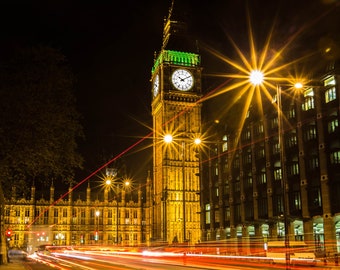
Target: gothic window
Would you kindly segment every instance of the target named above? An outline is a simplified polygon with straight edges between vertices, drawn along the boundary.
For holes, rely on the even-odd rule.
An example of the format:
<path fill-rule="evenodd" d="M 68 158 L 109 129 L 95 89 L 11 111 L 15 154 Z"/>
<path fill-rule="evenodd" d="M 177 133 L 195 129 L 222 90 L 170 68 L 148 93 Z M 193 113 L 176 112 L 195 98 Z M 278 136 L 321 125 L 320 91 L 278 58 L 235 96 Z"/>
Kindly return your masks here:
<path fill-rule="evenodd" d="M 85 225 L 86 214 L 85 213 L 85 209 L 84 209 L 79 210 L 81 211 L 80 215 L 81 219 L 81 225 Z"/>
<path fill-rule="evenodd" d="M 25 224 L 29 223 L 30 210 L 29 209 L 25 209 L 25 213 L 24 222 Z"/>
<path fill-rule="evenodd" d="M 113 215 L 112 213 L 112 209 L 108 209 L 107 223 L 108 225 L 112 225 L 113 223 L 112 219 Z"/>
<path fill-rule="evenodd" d="M 49 224 L 49 210 L 45 211 L 44 212 L 44 224 Z"/>
<path fill-rule="evenodd" d="M 206 218 L 205 216 L 206 222 L 206 224 L 210 224 L 210 204 L 206 204 L 205 206 Z"/>
<path fill-rule="evenodd" d="M 58 221 L 58 209 L 54 209 L 54 223 L 56 224 L 60 223 Z"/>

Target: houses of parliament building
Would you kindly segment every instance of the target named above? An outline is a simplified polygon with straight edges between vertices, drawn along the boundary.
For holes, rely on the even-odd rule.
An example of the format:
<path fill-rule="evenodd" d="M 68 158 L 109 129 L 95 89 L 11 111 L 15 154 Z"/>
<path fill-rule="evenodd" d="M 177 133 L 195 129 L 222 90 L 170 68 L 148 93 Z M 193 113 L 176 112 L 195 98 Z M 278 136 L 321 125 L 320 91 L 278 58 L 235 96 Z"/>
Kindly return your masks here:
<path fill-rule="evenodd" d="M 132 195 L 122 188 L 120 195 L 110 199 L 110 192 L 105 188 L 97 199 L 92 193 L 90 183 L 84 198 L 73 198 L 73 192 L 71 187 L 67 196 L 58 200 L 54 195 L 54 186 L 50 187 L 49 198 L 37 198 L 32 186 L 30 199 L 10 198 L 5 201 L 3 224 L 5 230 L 12 230 L 9 246 L 29 247 L 47 243 L 55 245 L 102 245 L 147 246 L 159 243 L 188 243 L 192 245 L 209 241 L 218 242 L 233 240 L 241 243 L 253 240 L 263 241 L 286 239 L 304 241 L 320 253 L 340 253 L 340 205 L 338 201 L 340 194 L 340 86 L 339 62 L 330 60 L 313 79 L 313 86 L 306 86 L 295 96 L 287 85 L 278 85 L 270 101 L 265 99 L 262 92 L 262 104 L 251 102 L 246 110 L 241 98 L 235 106 L 240 109 L 221 119 L 209 119 L 209 110 L 201 100 L 203 95 L 201 57 L 195 47 L 188 44 L 185 25 L 171 8 L 164 25 L 162 49 L 156 54 L 151 72 L 152 115 L 154 132 L 153 161 L 152 171 L 147 174 L 145 184 Z M 203 147 L 192 143 L 195 138 L 204 134 L 210 137 Z M 162 139 L 174 131 L 173 142 L 165 143 Z M 210 110 L 220 110 L 215 104 Z M 223 106 L 229 106 L 226 99 Z"/>

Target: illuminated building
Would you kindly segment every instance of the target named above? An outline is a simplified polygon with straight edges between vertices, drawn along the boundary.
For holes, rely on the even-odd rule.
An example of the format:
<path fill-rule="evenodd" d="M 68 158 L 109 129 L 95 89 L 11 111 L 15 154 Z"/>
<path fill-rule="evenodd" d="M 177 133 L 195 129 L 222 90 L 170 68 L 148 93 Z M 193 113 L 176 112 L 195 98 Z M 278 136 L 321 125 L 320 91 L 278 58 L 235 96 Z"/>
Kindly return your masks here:
<path fill-rule="evenodd" d="M 235 239 L 238 243 L 258 240 L 262 242 L 285 238 L 284 218 L 288 218 L 288 236 L 290 240 L 304 240 L 319 254 L 332 255 L 340 250 L 340 207 L 338 200 L 340 193 L 340 155 L 339 106 L 340 102 L 339 69 L 333 62 L 324 74 L 320 76 L 314 86 L 307 86 L 293 96 L 288 86 L 282 86 L 282 98 L 284 163 L 286 174 L 285 186 L 288 197 L 288 208 L 284 212 L 281 181 L 283 176 L 280 159 L 280 150 L 278 128 L 278 115 L 274 100 L 262 104 L 263 114 L 259 111 L 259 107 L 255 102 L 250 106 L 241 129 L 234 129 L 232 119 L 219 119 L 218 124 L 208 126 L 210 134 L 214 136 L 215 142 L 210 144 L 209 152 L 202 157 L 203 167 L 200 179 L 204 185 L 202 191 L 204 203 L 202 217 L 203 222 L 202 241 L 211 240 Z M 242 121 L 241 115 L 237 121 Z"/>
<path fill-rule="evenodd" d="M 240 114 L 234 113 L 230 117 L 217 122 L 202 113 L 205 121 L 201 121 L 201 110 L 204 105 L 200 101 L 202 92 L 200 56 L 183 34 L 186 26 L 179 20 L 175 20 L 171 9 L 165 22 L 162 48 L 155 58 L 151 73 L 153 132 L 153 173 L 147 180 L 144 201 L 139 192 L 137 200 L 128 201 L 124 195 L 117 205 L 116 199 L 94 199 L 89 188 L 86 199 L 72 199 L 72 191 L 67 198 L 54 203 L 54 190 L 51 186 L 50 200 L 40 199 L 36 200 L 34 187 L 30 200 L 12 198 L 6 202 L 4 223 L 13 233 L 9 245 L 16 246 L 36 245 L 47 242 L 58 245 L 116 244 L 129 245 L 187 242 L 194 245 L 198 242 L 232 240 L 242 244 L 250 245 L 252 240 L 263 242 L 285 238 L 284 217 L 289 219 L 289 239 L 294 240 L 304 240 L 319 254 L 331 254 L 340 251 L 340 205 L 337 200 L 340 194 L 340 150 L 339 111 L 340 105 L 339 72 L 333 64 L 318 80 L 319 85 L 306 87 L 295 99 L 283 95 L 282 101 L 286 178 L 286 188 L 289 208 L 284 210 L 281 180 L 283 176 L 281 167 L 277 109 L 271 102 L 263 105 L 264 115 L 259 113 L 255 105 L 250 107 L 241 130 L 234 128 L 232 118 L 238 122 Z M 199 152 L 199 159 L 192 139 L 206 132 L 210 139 L 204 151 Z M 170 133 L 174 137 L 173 144 L 165 144 L 164 137 Z M 118 223 L 116 214 L 117 208 L 121 215 Z M 282 92 L 289 91 L 282 85 Z M 28 227 L 37 216 L 38 220 Z"/>
<path fill-rule="evenodd" d="M 177 243 L 195 243 L 200 240 L 200 213 L 199 179 L 197 175 L 199 171 L 199 161 L 195 154 L 196 146 L 193 139 L 200 137 L 201 127 L 201 106 L 198 102 L 201 96 L 201 78 L 200 55 L 196 54 L 194 48 L 186 38 L 186 25 L 174 17 L 172 5 L 167 19 L 164 24 L 163 41 L 162 47 L 155 60 L 152 70 L 152 110 L 154 137 L 153 156 L 153 202 L 151 210 L 152 228 L 152 240 L 156 242 Z M 164 137 L 169 135 L 173 138 L 172 142 L 166 142 Z"/>
<path fill-rule="evenodd" d="M 117 245 L 117 239 L 120 246 L 136 246 L 147 242 L 149 231 L 148 222 L 145 221 L 148 216 L 148 211 L 147 202 L 143 201 L 142 196 L 142 192 L 150 194 L 150 178 L 147 179 L 148 184 L 144 191 L 140 188 L 133 194 L 122 189 L 120 194 L 113 196 L 107 189 L 93 193 L 89 184 L 86 190 L 86 197 L 75 199 L 71 187 L 67 196 L 58 200 L 55 196 L 55 189 L 53 185 L 50 188 L 50 195 L 49 199 L 41 198 L 36 198 L 36 188 L 32 186 L 30 199 L 16 198 L 14 195 L 9 199 L 5 201 L 4 218 L 4 225 L 6 229 L 11 230 L 12 236 L 8 241 L 8 247 L 15 247 L 26 248 L 28 252 L 33 252 L 39 245 L 99 245 L 103 246 L 108 245 Z"/>

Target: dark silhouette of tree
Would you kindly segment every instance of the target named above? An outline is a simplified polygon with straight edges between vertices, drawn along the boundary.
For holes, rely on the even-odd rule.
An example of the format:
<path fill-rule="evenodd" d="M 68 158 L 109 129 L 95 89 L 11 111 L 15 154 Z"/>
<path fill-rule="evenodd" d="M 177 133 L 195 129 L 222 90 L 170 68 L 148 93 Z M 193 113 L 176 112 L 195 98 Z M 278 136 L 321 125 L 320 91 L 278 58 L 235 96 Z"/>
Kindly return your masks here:
<path fill-rule="evenodd" d="M 77 140 L 83 138 L 83 130 L 80 124 L 80 116 L 75 107 L 76 102 L 73 92 L 75 79 L 67 64 L 65 57 L 59 51 L 49 47 L 38 46 L 27 48 L 18 47 L 7 50 L 5 54 L 0 55 L 0 179 L 4 193 L 9 196 L 12 186 L 16 187 L 17 192 L 24 192 L 34 183 L 43 186 L 49 185 L 51 181 L 72 184 L 74 176 L 74 171 L 82 166 L 83 159 L 77 151 Z"/>

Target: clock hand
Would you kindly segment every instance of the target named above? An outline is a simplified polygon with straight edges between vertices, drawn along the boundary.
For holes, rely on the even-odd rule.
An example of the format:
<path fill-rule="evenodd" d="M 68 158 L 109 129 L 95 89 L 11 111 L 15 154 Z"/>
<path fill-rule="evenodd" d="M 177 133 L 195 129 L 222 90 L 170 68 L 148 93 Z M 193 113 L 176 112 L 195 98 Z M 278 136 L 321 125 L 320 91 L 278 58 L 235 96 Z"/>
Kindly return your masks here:
<path fill-rule="evenodd" d="M 186 79 L 192 77 L 190 75 L 184 78 L 180 78 L 181 81 L 185 81 Z"/>

